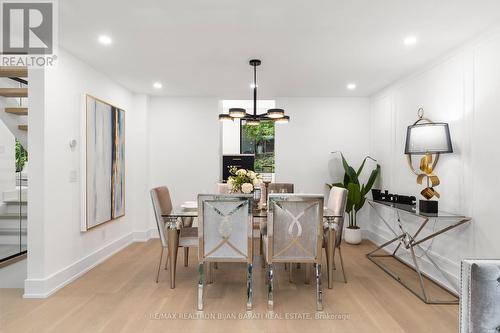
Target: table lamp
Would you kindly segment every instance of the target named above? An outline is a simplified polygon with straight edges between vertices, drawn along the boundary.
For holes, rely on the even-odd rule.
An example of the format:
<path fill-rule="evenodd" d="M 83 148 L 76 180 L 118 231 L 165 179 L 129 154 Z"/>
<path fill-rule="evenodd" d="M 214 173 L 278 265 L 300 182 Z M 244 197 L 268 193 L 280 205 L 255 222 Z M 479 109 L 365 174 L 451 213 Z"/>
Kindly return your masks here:
<path fill-rule="evenodd" d="M 417 183 L 422 184 L 426 180 L 426 187 L 421 191 L 421 195 L 426 199 L 419 201 L 419 208 L 420 212 L 430 214 L 438 214 L 438 200 L 431 200 L 433 197 L 440 198 L 440 194 L 434 188 L 440 184 L 438 176 L 433 173 L 441 154 L 448 153 L 452 153 L 453 149 L 450 136 L 449 127 L 447 123 L 434 122 L 424 117 L 424 112 L 423 108 L 419 108 L 417 112 L 418 118 L 416 122 L 407 128 L 405 151 L 410 168 L 417 176 Z M 419 172 L 413 166 L 412 159 L 412 155 L 423 155 L 420 161 Z"/>

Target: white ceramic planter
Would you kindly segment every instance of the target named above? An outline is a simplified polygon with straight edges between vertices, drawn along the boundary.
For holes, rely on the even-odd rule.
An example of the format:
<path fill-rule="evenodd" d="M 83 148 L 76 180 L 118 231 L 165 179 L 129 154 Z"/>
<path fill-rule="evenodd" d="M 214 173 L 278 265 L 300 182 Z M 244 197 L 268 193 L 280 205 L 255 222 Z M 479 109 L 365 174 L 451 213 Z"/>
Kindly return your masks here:
<path fill-rule="evenodd" d="M 356 245 L 361 243 L 362 239 L 362 236 L 361 229 L 355 229 L 345 228 L 345 230 L 344 239 L 347 243 Z"/>

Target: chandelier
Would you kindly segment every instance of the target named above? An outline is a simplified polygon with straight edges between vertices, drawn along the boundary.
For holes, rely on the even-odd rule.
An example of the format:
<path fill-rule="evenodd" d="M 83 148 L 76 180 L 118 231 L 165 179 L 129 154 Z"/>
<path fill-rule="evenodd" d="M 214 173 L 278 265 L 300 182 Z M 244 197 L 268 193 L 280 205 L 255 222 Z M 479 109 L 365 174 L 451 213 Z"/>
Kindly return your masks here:
<path fill-rule="evenodd" d="M 247 113 L 245 108 L 229 108 L 229 114 L 219 114 L 219 121 L 232 121 L 236 119 L 244 120 L 246 125 L 258 125 L 262 121 L 267 121 L 271 120 L 277 123 L 289 123 L 290 117 L 286 115 L 283 109 L 274 108 L 272 109 L 268 109 L 266 113 L 261 114 L 257 114 L 257 87 L 256 74 L 257 66 L 261 65 L 261 60 L 257 59 L 253 59 L 248 62 L 253 68 L 253 82 L 252 86 L 253 92 L 253 113 Z"/>

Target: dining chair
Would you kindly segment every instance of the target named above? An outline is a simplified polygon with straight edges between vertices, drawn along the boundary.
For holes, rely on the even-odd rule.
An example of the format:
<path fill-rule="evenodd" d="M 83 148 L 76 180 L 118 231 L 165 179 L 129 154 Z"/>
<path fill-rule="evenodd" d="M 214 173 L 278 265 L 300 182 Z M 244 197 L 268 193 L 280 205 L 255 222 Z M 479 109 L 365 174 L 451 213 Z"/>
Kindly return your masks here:
<path fill-rule="evenodd" d="M 460 295 L 459 316 L 459 333 L 500 332 L 500 259 L 464 259 L 461 263 Z"/>
<path fill-rule="evenodd" d="M 198 232 L 199 269 L 197 310 L 203 310 L 204 302 L 203 298 L 204 286 L 207 281 L 213 281 L 212 277 L 213 271 L 210 267 L 212 263 L 223 262 L 242 262 L 247 264 L 246 270 L 247 284 L 247 297 L 246 306 L 247 310 L 252 310 L 252 272 L 253 268 L 252 215 L 252 194 L 222 194 L 218 195 L 200 194 L 198 198 Z"/>
<path fill-rule="evenodd" d="M 268 187 L 270 193 L 294 193 L 294 184 L 292 183 L 270 183 Z"/>
<path fill-rule="evenodd" d="M 220 194 L 229 194 L 231 193 L 231 189 L 227 183 L 217 183 L 217 193 Z"/>
<path fill-rule="evenodd" d="M 332 187 L 329 193 L 329 196 L 327 204 L 327 208 L 332 212 L 335 217 L 324 225 L 324 240 L 323 245 L 325 249 L 327 265 L 328 285 L 329 290 L 333 288 L 333 272 L 336 268 L 335 261 L 335 253 L 337 248 L 338 250 L 344 282 L 347 283 L 341 249 L 343 227 L 346 210 L 348 191 L 347 189 L 338 187 Z"/>
<path fill-rule="evenodd" d="M 167 269 L 169 262 L 169 253 L 173 250 L 169 247 L 175 246 L 176 240 L 168 239 L 165 230 L 165 224 L 161 214 L 169 214 L 173 208 L 169 190 L 166 186 L 153 188 L 150 192 L 155 218 L 162 248 L 157 273 L 156 282 L 158 282 L 163 259 L 163 255 L 166 250 L 167 253 L 165 265 L 165 270 Z M 184 266 L 188 266 L 189 247 L 194 247 L 198 246 L 197 238 L 198 228 L 185 225 L 181 219 L 178 223 L 183 224 L 180 228 L 178 246 L 184 248 Z M 175 284 L 176 260 L 170 260 L 171 278 L 171 287 L 173 288 Z"/>
<path fill-rule="evenodd" d="M 270 183 L 266 186 L 262 186 L 264 193 L 262 193 L 260 202 L 261 206 L 267 205 L 267 199 L 269 194 L 274 193 L 294 193 L 294 183 Z M 266 228 L 266 221 L 262 219 L 257 227 L 261 230 Z M 262 231 L 260 234 L 260 253 L 262 256 L 263 252 L 262 245 L 263 247 L 262 235 Z M 267 191 L 268 193 L 264 192 Z M 264 261 L 263 266 L 264 268 Z"/>
<path fill-rule="evenodd" d="M 316 307 L 319 312 L 323 309 L 322 300 L 321 275 L 321 260 L 323 236 L 323 213 L 324 199 L 323 195 L 309 194 L 269 194 L 268 220 L 267 227 L 263 236 L 265 258 L 267 266 L 268 309 L 272 311 L 274 304 L 274 263 L 295 263 L 314 264 L 316 274 Z"/>

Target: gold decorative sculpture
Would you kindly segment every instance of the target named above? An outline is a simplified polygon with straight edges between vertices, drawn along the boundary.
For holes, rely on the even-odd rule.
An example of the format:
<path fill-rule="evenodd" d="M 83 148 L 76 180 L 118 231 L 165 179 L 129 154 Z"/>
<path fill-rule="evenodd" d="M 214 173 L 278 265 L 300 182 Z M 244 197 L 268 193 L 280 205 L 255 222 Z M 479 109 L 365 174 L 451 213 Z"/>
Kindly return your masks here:
<path fill-rule="evenodd" d="M 429 200 L 435 197 L 440 199 L 440 195 L 435 188 L 441 183 L 438 177 L 434 172 L 441 153 L 453 153 L 448 123 L 436 123 L 427 118 L 424 118 L 424 112 L 423 108 L 419 108 L 417 112 L 418 118 L 416 122 L 407 128 L 407 133 L 405 149 L 408 163 L 411 169 L 417 176 L 417 184 L 423 185 L 425 180 L 426 187 L 420 193 L 427 200 L 419 200 L 420 211 L 427 213 L 437 213 L 438 209 L 437 201 Z M 420 161 L 419 171 L 415 170 L 412 161 L 412 155 L 423 155 Z"/>

